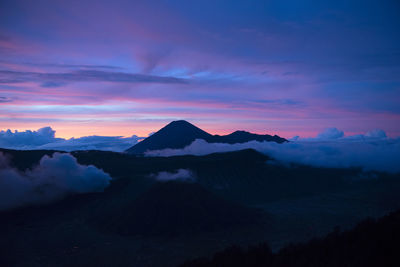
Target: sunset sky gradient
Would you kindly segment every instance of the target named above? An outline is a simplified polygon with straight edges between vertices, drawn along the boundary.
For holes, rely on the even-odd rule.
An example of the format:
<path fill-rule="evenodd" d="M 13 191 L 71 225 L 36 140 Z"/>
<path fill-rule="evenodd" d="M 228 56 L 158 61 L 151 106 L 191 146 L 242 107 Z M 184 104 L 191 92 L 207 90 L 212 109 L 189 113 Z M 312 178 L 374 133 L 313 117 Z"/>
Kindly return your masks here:
<path fill-rule="evenodd" d="M 146 136 L 172 120 L 185 119 L 211 133 L 223 134 L 242 129 L 258 133 L 278 134 L 284 137 L 301 136 L 313 136 L 326 127 L 336 127 L 348 134 L 364 133 L 372 129 L 381 128 L 391 137 L 400 136 L 400 5 L 398 1 L 297 1 L 104 1 L 41 1 L 1 0 L 0 5 L 0 129 L 34 130 L 50 125 L 59 137 L 66 138 L 92 135 L 117 136 Z"/>

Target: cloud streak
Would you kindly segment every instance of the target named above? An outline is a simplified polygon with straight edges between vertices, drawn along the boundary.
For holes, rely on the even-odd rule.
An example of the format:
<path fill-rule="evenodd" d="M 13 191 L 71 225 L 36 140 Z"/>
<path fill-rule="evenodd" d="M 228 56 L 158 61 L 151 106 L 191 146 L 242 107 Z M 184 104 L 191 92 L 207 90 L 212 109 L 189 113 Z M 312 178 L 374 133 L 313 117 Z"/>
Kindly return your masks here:
<path fill-rule="evenodd" d="M 143 74 L 119 72 L 94 70 L 78 70 L 69 72 L 55 73 L 57 72 L 50 73 L 28 72 L 5 70 L 0 70 L 0 83 L 8 84 L 12 83 L 35 82 L 42 84 L 42 87 L 51 87 L 45 85 L 54 84 L 60 84 L 75 82 L 106 82 L 129 83 L 150 83 L 173 84 L 184 84 L 188 82 L 187 80 L 170 76 L 160 76 Z"/>
<path fill-rule="evenodd" d="M 0 97 L 0 103 L 5 103 L 12 102 L 12 99 L 10 99 L 6 97 Z"/>
<path fill-rule="evenodd" d="M 192 171 L 187 169 L 178 169 L 177 171 L 171 172 L 163 171 L 156 174 L 153 174 L 149 176 L 153 178 L 154 178 L 158 181 L 164 182 L 171 181 L 184 181 L 188 182 L 196 180 L 195 179 L 195 177 Z"/>
<path fill-rule="evenodd" d="M 39 63 L 12 61 L 8 61 L 0 60 L 0 64 L 11 65 L 19 65 L 31 67 L 39 67 L 52 68 L 71 69 L 102 70 L 120 70 L 124 68 L 122 68 L 117 66 L 107 65 L 102 65 L 80 64 L 65 64 L 43 63 Z M 1 35 L 0 37 L 0 42 L 1 40 Z"/>
<path fill-rule="evenodd" d="M 97 168 L 91 165 L 87 166 L 79 164 L 73 156 L 69 154 L 54 153 L 51 157 L 47 156 L 43 156 L 38 165 L 31 170 L 27 170 L 24 172 L 19 171 L 9 165 L 7 158 L 4 154 L 0 153 L 0 210 L 5 210 L 24 206 L 44 204 L 60 199 L 71 194 L 80 194 L 94 192 L 101 192 L 109 185 L 111 178 L 108 174 Z"/>

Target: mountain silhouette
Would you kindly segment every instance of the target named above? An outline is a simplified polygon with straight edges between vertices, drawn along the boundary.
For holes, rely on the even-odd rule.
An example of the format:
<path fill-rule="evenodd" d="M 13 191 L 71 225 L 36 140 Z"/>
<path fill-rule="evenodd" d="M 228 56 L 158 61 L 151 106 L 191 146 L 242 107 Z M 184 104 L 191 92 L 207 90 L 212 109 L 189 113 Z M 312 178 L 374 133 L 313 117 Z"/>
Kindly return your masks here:
<path fill-rule="evenodd" d="M 243 143 L 251 141 L 271 141 L 279 143 L 287 142 L 287 140 L 276 135 L 272 136 L 267 134 L 265 135 L 260 135 L 251 133 L 244 131 L 236 131 L 227 135 L 212 135 L 184 120 L 178 120 L 170 123 L 152 135 L 125 151 L 132 154 L 141 155 L 147 151 L 156 150 L 160 150 L 169 148 L 176 149 L 180 149 L 189 145 L 197 139 L 202 139 L 210 143 L 226 143 L 230 144 L 239 143 Z"/>
<path fill-rule="evenodd" d="M 243 143 L 251 141 L 257 141 L 261 142 L 266 141 L 271 141 L 279 143 L 284 143 L 282 142 L 288 141 L 287 140 L 276 135 L 272 136 L 267 134 L 263 135 L 255 134 L 245 131 L 236 131 L 232 133 L 224 136 L 216 135 L 212 136 L 209 140 L 206 140 L 211 143 L 226 143 L 230 144 L 239 143 Z"/>
<path fill-rule="evenodd" d="M 137 154 L 142 154 L 149 150 L 158 150 L 168 148 L 182 148 L 190 144 L 196 139 L 201 139 L 208 140 L 212 135 L 206 132 L 184 120 L 177 121 L 173 121 L 158 131 L 142 141 L 127 150 L 128 153 Z"/>

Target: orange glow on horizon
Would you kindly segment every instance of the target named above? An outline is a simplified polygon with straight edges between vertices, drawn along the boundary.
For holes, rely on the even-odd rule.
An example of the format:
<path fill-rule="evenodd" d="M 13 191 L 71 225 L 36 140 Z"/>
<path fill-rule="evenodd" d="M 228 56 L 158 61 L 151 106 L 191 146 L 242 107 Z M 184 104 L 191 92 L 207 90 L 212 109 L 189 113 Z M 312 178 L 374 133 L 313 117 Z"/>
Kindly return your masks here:
<path fill-rule="evenodd" d="M 117 136 L 130 137 L 134 135 L 141 137 L 146 137 L 151 133 L 159 130 L 170 122 L 156 121 L 138 121 L 136 122 L 124 123 L 118 122 L 100 123 L 86 122 L 88 123 L 64 122 L 54 122 L 50 124 L 36 123 L 24 123 L 24 127 L 20 127 L 22 123 L 12 123 L 5 126 L 1 126 L 0 130 L 5 130 L 9 129 L 13 131 L 17 130 L 20 132 L 28 130 L 35 131 L 44 127 L 49 126 L 56 131 L 55 136 L 59 138 L 69 139 L 95 135 L 102 136 Z M 259 127 L 256 129 L 252 127 L 245 127 L 248 125 L 242 125 L 233 123 L 223 125 L 218 123 L 190 122 L 193 124 L 211 134 L 226 135 L 238 130 L 242 130 L 258 134 L 278 135 L 285 138 L 290 138 L 297 135 L 304 137 L 309 137 L 317 135 L 317 131 L 285 131 L 274 129 L 263 129 Z"/>

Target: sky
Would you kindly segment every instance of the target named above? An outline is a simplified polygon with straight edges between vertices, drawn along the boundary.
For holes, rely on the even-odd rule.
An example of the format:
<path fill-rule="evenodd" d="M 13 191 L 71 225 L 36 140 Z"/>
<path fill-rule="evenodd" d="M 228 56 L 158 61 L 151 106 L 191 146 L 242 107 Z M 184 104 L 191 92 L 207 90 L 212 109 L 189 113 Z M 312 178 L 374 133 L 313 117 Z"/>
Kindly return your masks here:
<path fill-rule="evenodd" d="M 314 136 L 325 128 L 336 127 L 351 135 L 364 133 L 374 129 L 382 129 L 391 138 L 400 136 L 400 3 L 395 0 L 367 1 L 306 1 L 293 0 L 261 1 L 206 1 L 107 1 L 103 0 L 89 1 L 41 1 L 1 0 L 0 5 L 0 130 L 36 130 L 49 126 L 57 132 L 55 138 L 76 138 L 93 135 L 110 136 L 146 136 L 173 120 L 185 119 L 211 133 L 223 134 L 238 130 L 275 134 L 288 138 L 298 135 L 303 137 Z"/>

